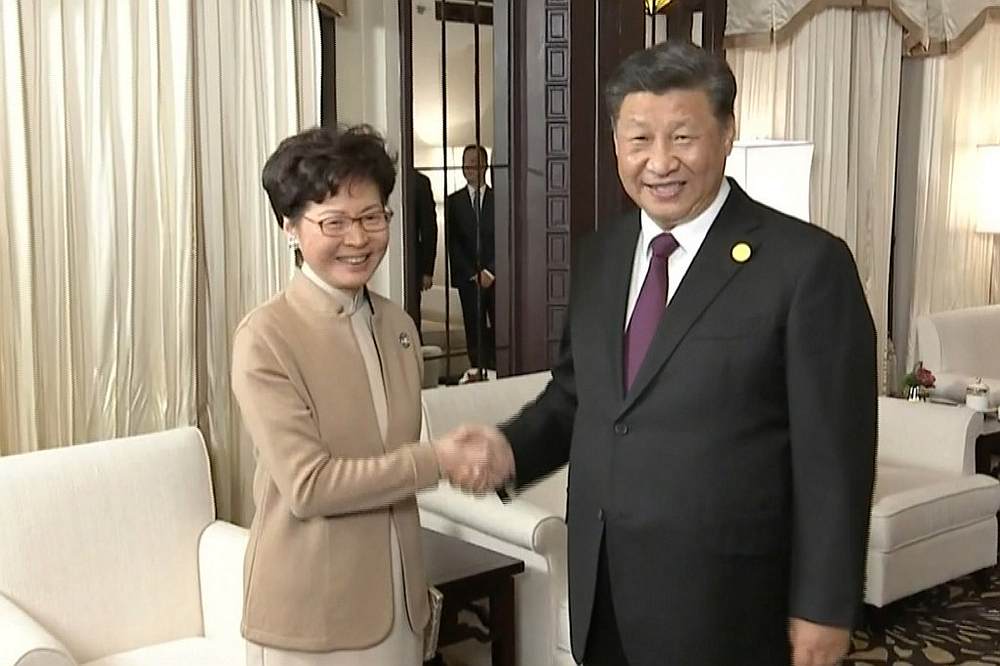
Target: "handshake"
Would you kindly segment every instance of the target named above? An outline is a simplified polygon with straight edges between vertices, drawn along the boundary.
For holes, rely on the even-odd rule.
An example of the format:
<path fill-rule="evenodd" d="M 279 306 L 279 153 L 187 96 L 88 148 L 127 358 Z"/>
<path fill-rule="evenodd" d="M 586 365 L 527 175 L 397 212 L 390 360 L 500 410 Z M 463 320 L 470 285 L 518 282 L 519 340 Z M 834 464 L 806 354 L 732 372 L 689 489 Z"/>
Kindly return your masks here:
<path fill-rule="evenodd" d="M 505 436 L 496 427 L 483 425 L 462 425 L 433 442 L 442 476 L 455 486 L 472 493 L 485 493 L 500 487 L 514 476 L 515 470 L 513 454 Z"/>

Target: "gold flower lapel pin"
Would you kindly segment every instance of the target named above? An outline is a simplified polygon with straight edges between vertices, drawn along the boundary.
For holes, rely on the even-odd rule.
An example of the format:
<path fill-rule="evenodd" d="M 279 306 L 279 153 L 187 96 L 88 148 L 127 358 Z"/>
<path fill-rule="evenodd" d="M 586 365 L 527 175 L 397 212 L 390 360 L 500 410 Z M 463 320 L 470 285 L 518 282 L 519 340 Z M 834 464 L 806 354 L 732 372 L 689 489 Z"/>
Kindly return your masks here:
<path fill-rule="evenodd" d="M 403 348 L 408 349 L 411 347 L 411 340 L 408 334 L 402 331 L 399 336 L 399 341 Z"/>
<path fill-rule="evenodd" d="M 731 254 L 733 261 L 741 264 L 746 262 L 750 259 L 752 252 L 750 245 L 744 242 L 739 242 L 732 247 Z"/>

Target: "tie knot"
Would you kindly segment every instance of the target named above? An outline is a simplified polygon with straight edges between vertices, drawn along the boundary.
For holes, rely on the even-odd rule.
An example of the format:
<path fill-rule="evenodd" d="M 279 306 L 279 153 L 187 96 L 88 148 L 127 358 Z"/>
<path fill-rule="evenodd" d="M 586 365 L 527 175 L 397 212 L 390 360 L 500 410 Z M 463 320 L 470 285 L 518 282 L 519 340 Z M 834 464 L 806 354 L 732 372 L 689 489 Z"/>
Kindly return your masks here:
<path fill-rule="evenodd" d="M 661 259 L 666 259 L 680 246 L 673 235 L 669 233 L 663 233 L 655 237 L 651 243 L 652 253 L 654 257 Z"/>

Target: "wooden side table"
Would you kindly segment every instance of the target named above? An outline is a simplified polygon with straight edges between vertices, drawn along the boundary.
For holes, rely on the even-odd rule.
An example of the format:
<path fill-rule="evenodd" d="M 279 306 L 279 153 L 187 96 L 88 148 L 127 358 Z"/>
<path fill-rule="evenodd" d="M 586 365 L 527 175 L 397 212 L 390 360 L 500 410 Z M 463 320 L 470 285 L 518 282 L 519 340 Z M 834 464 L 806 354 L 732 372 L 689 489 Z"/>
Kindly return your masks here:
<path fill-rule="evenodd" d="M 439 649 L 471 638 L 491 643 L 492 666 L 514 666 L 516 657 L 515 608 L 514 576 L 524 571 L 524 563 L 520 560 L 424 528 L 423 533 L 424 558 L 428 583 L 438 588 L 444 596 L 438 644 Z M 458 615 L 464 609 L 476 615 L 486 630 L 460 623 Z M 488 601 L 488 613 L 476 604 L 484 599 Z M 436 662 L 427 663 L 442 663 L 439 657 Z"/>
<path fill-rule="evenodd" d="M 1000 455 L 1000 421 L 997 417 L 997 412 L 993 411 L 984 415 L 983 429 L 976 442 L 975 453 L 975 468 L 977 473 L 995 476 L 992 472 L 993 467 L 992 458 Z"/>

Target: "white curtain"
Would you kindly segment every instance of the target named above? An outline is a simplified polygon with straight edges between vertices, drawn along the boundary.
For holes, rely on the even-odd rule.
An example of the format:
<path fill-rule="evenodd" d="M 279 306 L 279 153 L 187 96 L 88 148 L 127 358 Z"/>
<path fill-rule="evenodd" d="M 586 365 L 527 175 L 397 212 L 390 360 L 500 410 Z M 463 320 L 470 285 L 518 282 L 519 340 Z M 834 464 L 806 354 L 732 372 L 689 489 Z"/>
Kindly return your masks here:
<path fill-rule="evenodd" d="M 787 40 L 759 48 L 731 48 L 726 51 L 738 84 L 736 113 L 739 139 L 765 138 L 810 140 L 815 146 L 810 193 L 811 222 L 843 238 L 853 251 L 877 329 L 879 359 L 885 359 L 888 333 L 888 292 L 897 127 L 903 30 L 886 11 L 856 10 L 834 8 L 814 16 Z"/>
<path fill-rule="evenodd" d="M 70 2 L 2 2 L 3 65 L 0 89 L 6 111 L 0 129 L 4 166 L 2 231 L 7 251 L 0 260 L 0 282 L 5 285 L 0 328 L 5 360 L 0 367 L 0 389 L 6 412 L 0 426 L 0 452 L 10 453 L 192 423 L 195 415 L 193 273 L 194 245 L 193 146 L 186 132 L 192 123 L 190 18 L 187 3 L 112 2 L 75 0 Z"/>
<path fill-rule="evenodd" d="M 798 31 L 800 27 L 814 16 L 834 7 L 847 8 L 862 6 L 888 10 L 904 29 L 904 37 L 907 51 L 939 53 L 958 50 L 982 27 L 990 16 L 1000 16 L 1000 0 L 740 0 L 727 3 L 726 47 L 764 46 L 776 36 L 781 40 Z"/>
<path fill-rule="evenodd" d="M 155 2 L 148 0 L 52 0 L 43 3 L 5 0 L 0 5 L 0 153 L 4 169 L 0 197 L 0 455 L 199 423 L 209 439 L 221 516 L 238 518 L 250 491 L 228 392 L 229 336 L 242 314 L 282 286 L 289 263 L 259 184 L 260 168 L 279 140 L 318 118 L 319 30 L 314 0 Z"/>
<path fill-rule="evenodd" d="M 975 232 L 979 198 L 977 144 L 1000 144 L 1000 23 L 989 23 L 955 54 L 906 61 L 904 72 L 904 103 L 901 116 L 900 189 L 897 206 L 896 301 L 895 337 L 901 358 L 906 353 L 908 366 L 914 364 L 912 322 L 920 314 L 1000 302 L 995 236 Z M 912 295 L 905 287 L 912 282 Z"/>
<path fill-rule="evenodd" d="M 251 446 L 242 433 L 240 417 L 230 392 L 231 335 L 244 315 L 283 287 L 292 269 L 291 257 L 261 185 L 260 176 L 264 162 L 282 139 L 304 127 L 319 124 L 319 27 L 317 11 L 311 2 L 236 3 L 229 0 L 203 0 L 196 11 L 200 30 L 196 59 L 198 113 L 197 138 L 200 218 L 199 305 L 198 423 L 209 445 L 213 466 L 216 500 L 221 514 L 234 521 L 246 525 L 252 516 L 251 484 L 254 463 Z"/>

